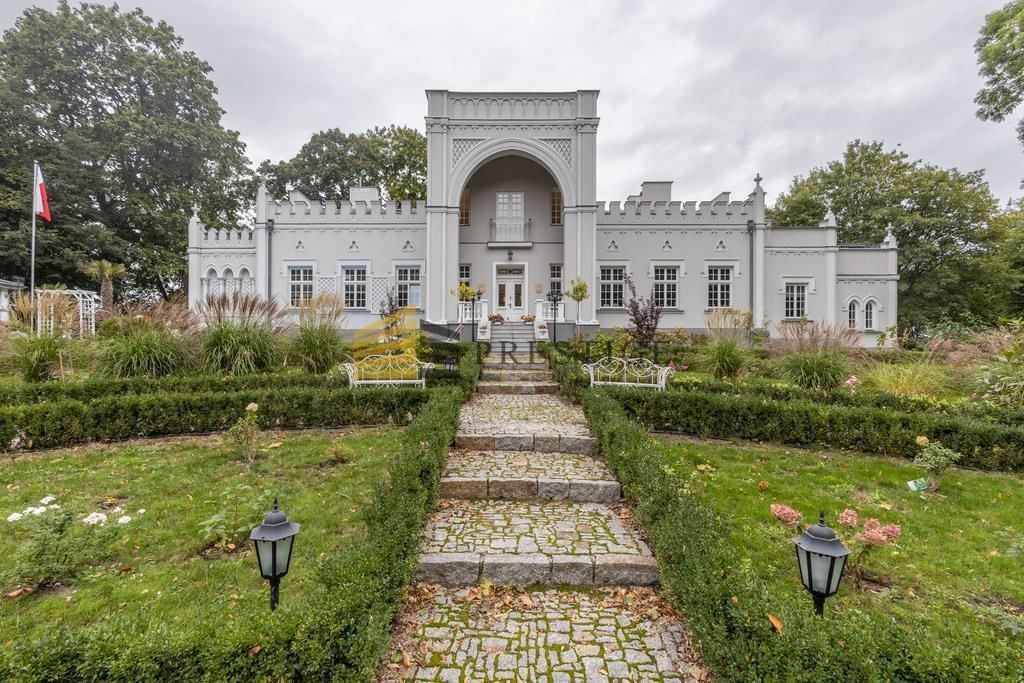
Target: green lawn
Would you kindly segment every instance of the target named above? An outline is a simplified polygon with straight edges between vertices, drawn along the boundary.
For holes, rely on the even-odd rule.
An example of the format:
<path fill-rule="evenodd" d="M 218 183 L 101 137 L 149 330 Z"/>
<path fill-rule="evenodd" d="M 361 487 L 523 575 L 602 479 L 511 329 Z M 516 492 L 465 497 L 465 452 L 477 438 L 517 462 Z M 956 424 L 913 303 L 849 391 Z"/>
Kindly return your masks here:
<path fill-rule="evenodd" d="M 305 597 L 319 558 L 331 553 L 362 529 L 358 514 L 386 473 L 387 460 L 399 449 L 401 429 L 379 428 L 333 432 L 316 430 L 264 435 L 265 451 L 248 467 L 219 436 L 158 441 L 54 451 L 0 464 L 0 579 L 7 594 L 18 586 L 17 557 L 41 521 L 62 511 L 54 510 L 8 523 L 8 515 L 36 505 L 46 496 L 56 496 L 55 504 L 73 513 L 72 531 L 78 538 L 97 533 L 103 540 L 90 561 L 68 582 L 0 601 L 0 633 L 25 637 L 60 624 L 75 627 L 98 623 L 117 615 L 130 618 L 141 628 L 157 623 L 172 626 L 246 618 L 266 611 L 268 595 L 247 542 L 226 553 L 202 537 L 199 525 L 223 508 L 222 491 L 243 484 L 253 487 L 239 498 L 250 502 L 267 492 L 280 496 L 282 510 L 302 525 L 290 572 L 281 585 L 282 604 L 294 604 Z M 97 511 L 109 515 L 104 527 L 87 526 L 81 520 Z M 122 514 L 132 518 L 125 525 L 117 522 Z M 259 521 L 250 514 L 241 524 Z"/>
<path fill-rule="evenodd" d="M 801 592 L 791 538 L 799 533 L 775 519 L 768 508 L 773 503 L 784 503 L 803 513 L 804 523 L 816 522 L 818 511 L 825 511 L 827 522 L 848 542 L 860 531 L 840 526 L 837 516 L 847 507 L 857 510 L 861 526 L 868 517 L 902 525 L 902 536 L 895 544 L 873 550 L 862 564 L 877 583 L 855 586 L 848 576 L 838 596 L 829 601 L 825 611 L 851 605 L 902 622 L 942 643 L 961 638 L 1024 641 L 1024 477 L 950 469 L 943 478 L 940 495 L 911 493 L 905 482 L 923 475 L 910 464 L 878 457 L 766 447 L 710 444 L 665 437 L 664 456 L 676 475 L 731 522 L 732 540 L 774 591 Z"/>

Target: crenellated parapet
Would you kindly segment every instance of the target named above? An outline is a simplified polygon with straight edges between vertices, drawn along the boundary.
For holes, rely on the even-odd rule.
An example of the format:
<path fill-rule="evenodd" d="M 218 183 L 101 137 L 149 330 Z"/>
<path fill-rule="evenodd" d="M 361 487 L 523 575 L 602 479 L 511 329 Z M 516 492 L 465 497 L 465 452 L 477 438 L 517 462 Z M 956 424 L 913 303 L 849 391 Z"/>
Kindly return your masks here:
<path fill-rule="evenodd" d="M 666 201 L 628 200 L 624 202 L 613 201 L 608 203 L 600 202 L 597 206 L 597 226 L 650 225 L 678 226 L 683 225 L 702 226 L 721 225 L 746 226 L 749 220 L 755 220 L 755 201 L 751 199 L 744 201 L 730 201 L 730 194 L 726 192 L 710 201 Z"/>
<path fill-rule="evenodd" d="M 206 248 L 253 250 L 254 248 L 253 230 L 246 228 L 224 228 L 216 229 L 201 225 L 199 231 L 199 246 Z"/>
<path fill-rule="evenodd" d="M 426 220 L 425 204 L 422 200 L 418 202 L 408 201 L 362 201 L 330 200 L 323 202 L 309 199 L 298 191 L 292 191 L 286 200 L 268 200 L 266 216 L 277 224 L 366 224 L 387 225 L 402 224 L 424 224 Z"/>

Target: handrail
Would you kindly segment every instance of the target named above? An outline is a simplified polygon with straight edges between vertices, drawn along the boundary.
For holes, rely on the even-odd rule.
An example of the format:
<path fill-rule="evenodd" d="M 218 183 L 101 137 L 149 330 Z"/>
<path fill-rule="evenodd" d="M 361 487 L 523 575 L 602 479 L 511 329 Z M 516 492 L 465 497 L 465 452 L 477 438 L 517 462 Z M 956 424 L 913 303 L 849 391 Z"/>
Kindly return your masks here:
<path fill-rule="evenodd" d="M 526 242 L 530 241 L 530 236 L 532 224 L 532 219 L 528 217 L 521 219 L 491 218 L 489 222 L 490 228 L 490 242 L 501 243 L 511 243 Z"/>

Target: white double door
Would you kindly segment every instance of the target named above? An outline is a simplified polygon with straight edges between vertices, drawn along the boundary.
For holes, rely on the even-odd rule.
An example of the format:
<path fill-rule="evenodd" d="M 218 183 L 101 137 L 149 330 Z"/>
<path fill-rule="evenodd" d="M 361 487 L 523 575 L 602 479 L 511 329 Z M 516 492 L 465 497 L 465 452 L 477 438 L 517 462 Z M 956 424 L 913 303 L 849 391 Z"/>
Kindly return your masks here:
<path fill-rule="evenodd" d="M 516 266 L 496 266 L 496 312 L 502 315 L 507 320 L 517 320 L 526 313 L 526 301 L 524 267 L 520 265 Z"/>

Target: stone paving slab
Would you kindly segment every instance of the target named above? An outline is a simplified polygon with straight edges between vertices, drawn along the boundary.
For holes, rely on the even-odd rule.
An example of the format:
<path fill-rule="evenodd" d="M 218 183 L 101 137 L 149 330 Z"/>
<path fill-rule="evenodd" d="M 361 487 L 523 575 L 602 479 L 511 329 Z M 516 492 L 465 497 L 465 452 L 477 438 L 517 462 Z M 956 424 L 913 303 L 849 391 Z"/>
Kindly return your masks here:
<path fill-rule="evenodd" d="M 582 454 L 503 451 L 455 450 L 449 456 L 440 490 L 442 498 L 466 499 L 483 498 L 519 500 L 562 500 L 613 503 L 621 498 L 621 487 L 603 462 L 594 457 Z"/>
<path fill-rule="evenodd" d="M 546 434 L 563 438 L 570 437 L 592 437 L 582 409 L 558 396 L 542 395 L 476 394 L 461 409 L 459 433 L 469 435 L 527 435 Z"/>
<path fill-rule="evenodd" d="M 617 512 L 605 504 L 588 503 L 482 500 L 444 501 L 441 508 L 431 516 L 421 535 L 420 552 L 425 553 L 481 553 L 487 555 L 503 554 L 584 555 L 651 555 L 648 546 Z"/>
<path fill-rule="evenodd" d="M 524 395 L 539 394 L 556 394 L 559 387 L 558 383 L 550 382 L 510 380 L 502 381 L 480 381 L 477 385 L 477 391 L 482 394 L 520 394 Z"/>
<path fill-rule="evenodd" d="M 396 637 L 378 680 L 383 683 L 406 680 L 431 681 L 494 681 L 503 680 L 556 682 L 661 681 L 680 683 L 705 679 L 706 673 L 694 662 L 683 626 L 663 599 L 650 589 L 592 589 L 585 591 L 546 590 L 525 592 L 477 587 L 454 590 L 420 584 L 411 588 L 409 601 L 397 620 Z"/>
<path fill-rule="evenodd" d="M 548 369 L 540 370 L 494 370 L 484 369 L 481 375 L 481 379 L 485 381 L 551 381 L 552 374 Z"/>

